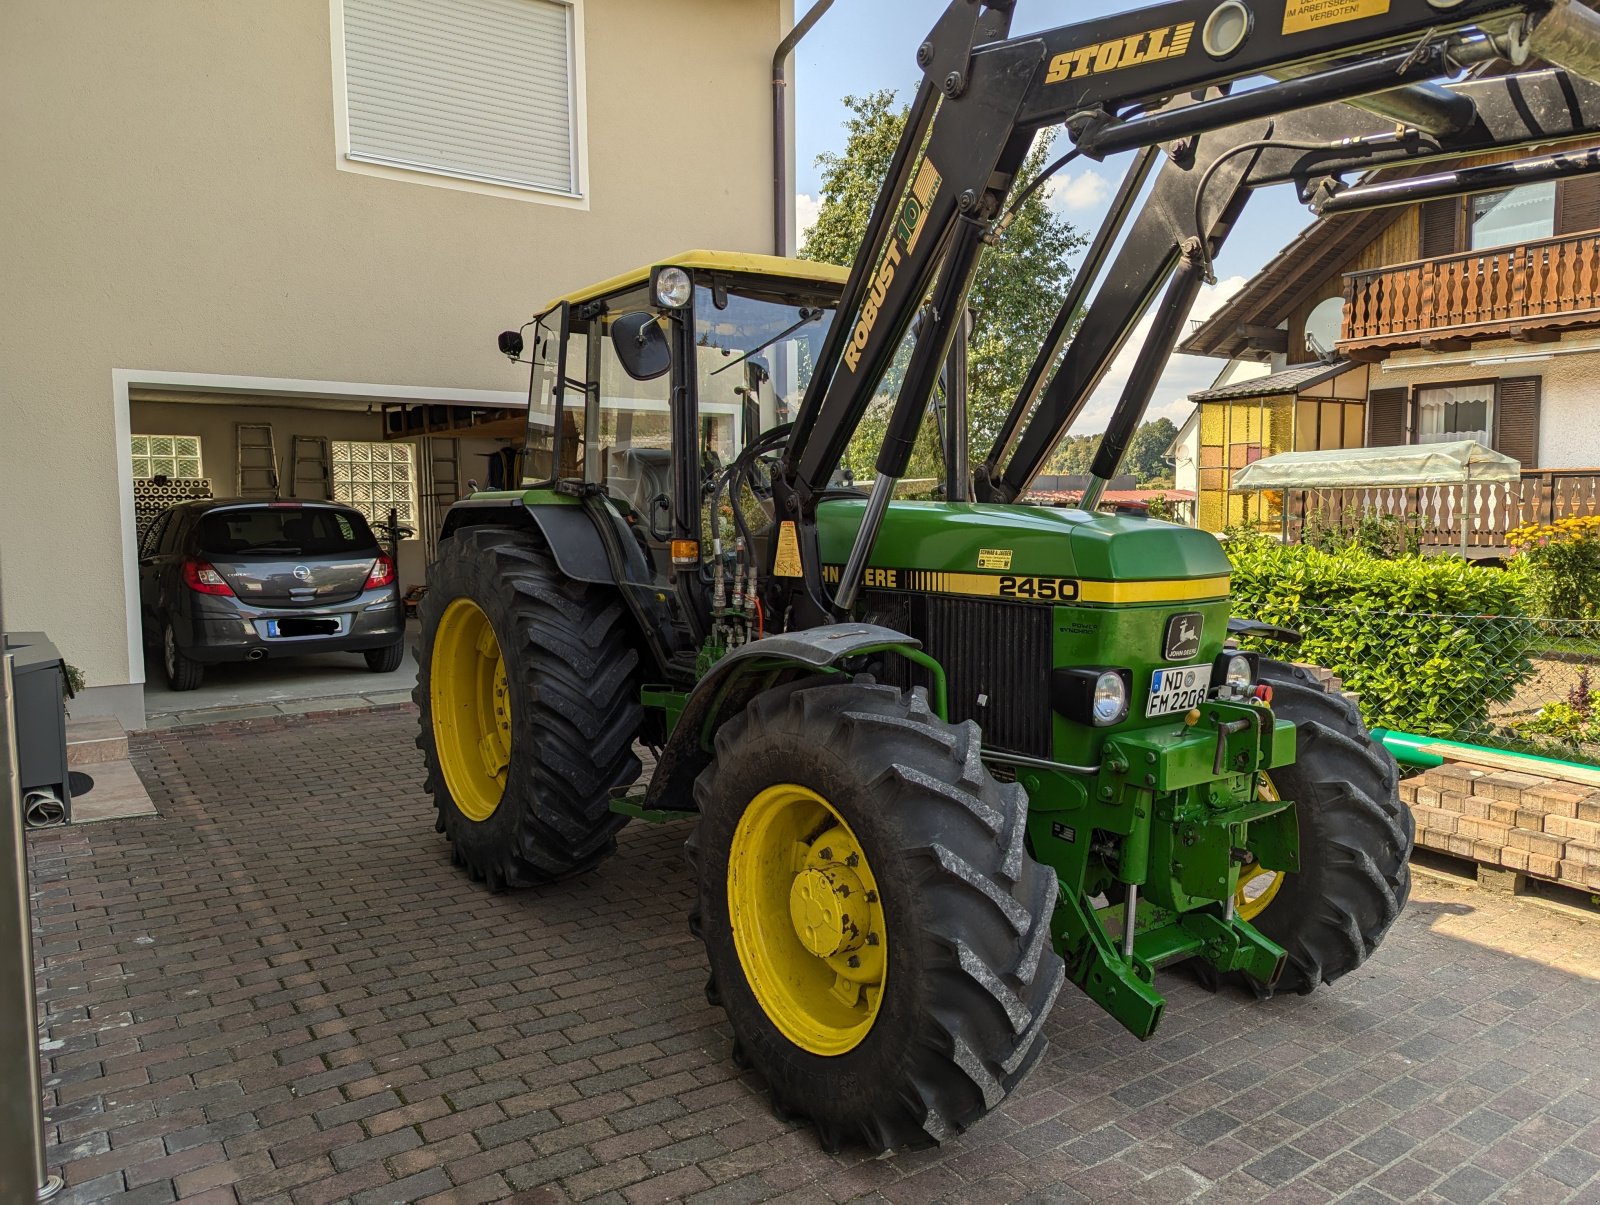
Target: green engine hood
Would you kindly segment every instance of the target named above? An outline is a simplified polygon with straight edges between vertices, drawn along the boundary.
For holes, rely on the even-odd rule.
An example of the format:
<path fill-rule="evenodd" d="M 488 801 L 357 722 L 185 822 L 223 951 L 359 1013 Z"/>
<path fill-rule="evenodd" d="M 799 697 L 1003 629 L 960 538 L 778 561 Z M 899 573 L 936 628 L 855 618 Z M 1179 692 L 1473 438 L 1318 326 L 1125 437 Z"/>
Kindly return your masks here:
<path fill-rule="evenodd" d="M 1206 532 L 1144 518 L 1026 505 L 895 501 L 890 504 L 870 561 L 870 566 L 942 573 L 1066 579 L 1111 583 L 1192 581 L 1223 578 L 1215 595 L 1225 595 L 1229 563 L 1216 537 Z M 825 566 L 843 564 L 866 508 L 863 500 L 844 499 L 823 502 L 818 509 L 819 543 Z M 1159 599 L 1130 597 L 1127 601 L 1155 601 Z"/>

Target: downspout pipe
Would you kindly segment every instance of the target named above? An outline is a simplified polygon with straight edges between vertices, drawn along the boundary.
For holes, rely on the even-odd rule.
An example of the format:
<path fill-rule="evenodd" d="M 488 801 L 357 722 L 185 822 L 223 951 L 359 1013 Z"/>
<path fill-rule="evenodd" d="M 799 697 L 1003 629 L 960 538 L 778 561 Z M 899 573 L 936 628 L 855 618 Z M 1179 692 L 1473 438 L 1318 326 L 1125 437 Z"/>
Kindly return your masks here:
<path fill-rule="evenodd" d="M 778 45 L 772 61 L 772 122 L 774 254 L 785 257 L 788 253 L 787 231 L 791 201 L 787 169 L 787 61 L 795 47 L 832 5 L 835 0 L 816 0 L 815 4 L 794 26 Z"/>

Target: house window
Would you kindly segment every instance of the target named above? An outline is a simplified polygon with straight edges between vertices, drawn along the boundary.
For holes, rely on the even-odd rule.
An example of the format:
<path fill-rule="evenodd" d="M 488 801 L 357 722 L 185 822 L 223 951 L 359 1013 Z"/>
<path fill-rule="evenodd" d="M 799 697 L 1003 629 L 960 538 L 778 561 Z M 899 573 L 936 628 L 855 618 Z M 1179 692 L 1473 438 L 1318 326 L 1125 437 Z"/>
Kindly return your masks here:
<path fill-rule="evenodd" d="M 412 446 L 406 443 L 333 441 L 331 445 L 333 498 L 357 508 L 373 523 L 387 523 L 390 508 L 396 509 L 399 522 L 408 523 L 414 520 L 416 496 Z"/>
<path fill-rule="evenodd" d="M 340 149 L 349 161 L 578 198 L 581 194 L 575 12 L 572 0 L 336 0 L 342 27 L 344 93 L 347 145 Z"/>
<path fill-rule="evenodd" d="M 131 438 L 133 475 L 138 480 L 158 477 L 177 478 L 199 478 L 201 474 L 201 442 L 198 436 L 170 435 L 135 435 Z"/>
<path fill-rule="evenodd" d="M 1470 249 L 1518 245 L 1550 238 L 1555 232 L 1557 184 L 1554 180 L 1493 193 L 1481 194 L 1468 198 L 1470 226 Z"/>
<path fill-rule="evenodd" d="M 1493 381 L 1469 384 L 1419 387 L 1416 391 L 1416 443 L 1422 444 L 1466 440 L 1474 440 L 1487 447 L 1492 446 L 1495 387 Z"/>

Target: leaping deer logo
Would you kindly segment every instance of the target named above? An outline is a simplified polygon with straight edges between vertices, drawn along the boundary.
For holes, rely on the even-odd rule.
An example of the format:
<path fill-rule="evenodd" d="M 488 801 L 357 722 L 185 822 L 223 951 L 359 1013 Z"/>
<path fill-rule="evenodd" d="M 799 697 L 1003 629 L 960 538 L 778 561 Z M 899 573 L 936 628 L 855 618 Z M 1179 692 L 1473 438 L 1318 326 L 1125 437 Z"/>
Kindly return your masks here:
<path fill-rule="evenodd" d="M 1165 652 L 1168 659 L 1179 660 L 1194 656 L 1198 652 L 1201 639 L 1201 621 L 1199 616 L 1194 614 L 1184 614 L 1174 617 L 1169 624 Z"/>

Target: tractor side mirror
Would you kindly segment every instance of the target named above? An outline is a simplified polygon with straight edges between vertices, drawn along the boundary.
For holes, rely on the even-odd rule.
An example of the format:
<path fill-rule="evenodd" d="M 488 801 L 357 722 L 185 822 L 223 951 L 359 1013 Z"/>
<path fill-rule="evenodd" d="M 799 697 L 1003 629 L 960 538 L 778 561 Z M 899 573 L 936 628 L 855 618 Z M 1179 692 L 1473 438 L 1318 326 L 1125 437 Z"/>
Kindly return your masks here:
<path fill-rule="evenodd" d="M 670 347 L 655 315 L 645 311 L 623 314 L 612 322 L 610 332 L 614 350 L 623 368 L 631 378 L 641 381 L 654 380 L 669 371 L 671 362 Z"/>
<path fill-rule="evenodd" d="M 514 359 L 520 356 L 524 349 L 524 339 L 520 330 L 505 330 L 500 333 L 497 340 L 498 347 L 501 353 Z"/>

